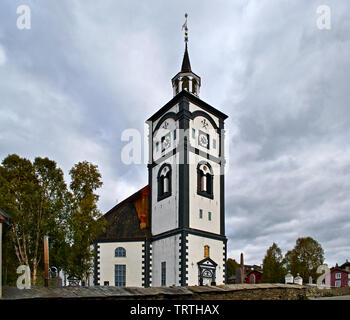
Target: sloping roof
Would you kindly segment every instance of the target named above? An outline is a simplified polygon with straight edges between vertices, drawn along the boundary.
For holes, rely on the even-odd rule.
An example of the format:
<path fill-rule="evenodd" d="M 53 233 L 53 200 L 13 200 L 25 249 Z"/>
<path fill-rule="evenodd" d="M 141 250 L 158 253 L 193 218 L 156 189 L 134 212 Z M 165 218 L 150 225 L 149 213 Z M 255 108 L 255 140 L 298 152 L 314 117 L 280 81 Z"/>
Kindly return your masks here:
<path fill-rule="evenodd" d="M 346 262 L 339 267 L 341 268 L 350 267 L 350 263 L 347 259 Z"/>
<path fill-rule="evenodd" d="M 118 204 L 106 213 L 104 217 L 107 221 L 106 231 L 99 236 L 96 240 L 98 242 L 109 241 L 130 240 L 150 238 L 151 234 L 149 223 L 148 200 L 150 190 L 150 186 L 146 186 Z M 140 218 L 140 214 L 144 214 L 144 218 Z M 143 222 L 145 226 L 141 227 Z M 142 213 L 140 213 L 141 209 Z"/>
<path fill-rule="evenodd" d="M 4 223 L 8 224 L 9 222 L 9 217 L 4 211 L 0 209 L 0 223 Z"/>
<path fill-rule="evenodd" d="M 152 121 L 156 120 L 162 116 L 164 114 L 184 97 L 188 99 L 191 102 L 199 106 L 205 110 L 206 111 L 213 114 L 219 118 L 220 118 L 224 120 L 228 118 L 228 116 L 222 112 L 208 104 L 193 94 L 187 91 L 187 90 L 183 90 L 174 97 L 149 118 L 148 121 Z"/>
<path fill-rule="evenodd" d="M 342 272 L 350 274 L 350 271 L 348 271 L 340 267 L 333 267 L 329 270 L 331 270 L 331 272 L 336 272 L 334 271 Z"/>

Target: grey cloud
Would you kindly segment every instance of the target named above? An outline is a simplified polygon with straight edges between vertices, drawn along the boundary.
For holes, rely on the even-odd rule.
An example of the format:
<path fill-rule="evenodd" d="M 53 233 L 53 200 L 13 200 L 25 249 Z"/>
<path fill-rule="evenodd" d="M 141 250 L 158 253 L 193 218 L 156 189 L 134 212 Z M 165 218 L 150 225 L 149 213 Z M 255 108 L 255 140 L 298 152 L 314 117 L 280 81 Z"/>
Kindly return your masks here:
<path fill-rule="evenodd" d="M 275 241 L 285 252 L 293 247 L 297 236 L 313 236 L 323 245 L 329 264 L 340 263 L 348 257 L 349 247 L 349 176 L 350 172 L 348 87 L 350 66 L 348 57 L 350 25 L 347 15 L 350 5 L 346 0 L 331 2 L 333 29 L 321 32 L 316 26 L 316 11 L 319 1 L 278 2 L 274 1 L 180 1 L 176 2 L 152 1 L 117 1 L 105 0 L 96 5 L 95 1 L 25 1 L 32 9 L 32 31 L 19 31 L 16 27 L 16 1 L 5 0 L 0 3 L 0 152 L 1 159 L 11 152 L 32 158 L 38 155 L 54 158 L 66 173 L 78 161 L 87 160 L 98 164 L 105 184 L 101 190 L 100 208 L 103 212 L 147 183 L 147 169 L 144 164 L 128 166 L 121 163 L 120 154 L 124 144 L 120 139 L 122 130 L 135 127 L 142 133 L 145 120 L 172 97 L 170 80 L 179 70 L 183 52 L 183 36 L 181 29 L 184 11 L 189 12 L 190 42 L 190 57 L 193 70 L 202 77 L 201 98 L 229 115 L 226 127 L 232 131 L 228 172 L 226 176 L 226 207 L 229 256 L 238 259 L 240 252 L 245 252 L 247 263 L 260 263 L 268 247 Z"/>

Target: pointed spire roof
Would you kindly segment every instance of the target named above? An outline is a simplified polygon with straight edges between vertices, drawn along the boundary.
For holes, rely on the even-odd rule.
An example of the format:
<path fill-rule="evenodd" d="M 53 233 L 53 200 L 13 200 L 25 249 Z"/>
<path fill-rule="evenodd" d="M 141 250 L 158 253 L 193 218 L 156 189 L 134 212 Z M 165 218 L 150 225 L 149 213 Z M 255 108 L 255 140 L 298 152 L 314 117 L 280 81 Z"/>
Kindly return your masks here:
<path fill-rule="evenodd" d="M 187 43 L 186 43 L 184 56 L 181 69 L 181 72 L 192 72 L 190 62 L 189 56 L 188 52 Z"/>

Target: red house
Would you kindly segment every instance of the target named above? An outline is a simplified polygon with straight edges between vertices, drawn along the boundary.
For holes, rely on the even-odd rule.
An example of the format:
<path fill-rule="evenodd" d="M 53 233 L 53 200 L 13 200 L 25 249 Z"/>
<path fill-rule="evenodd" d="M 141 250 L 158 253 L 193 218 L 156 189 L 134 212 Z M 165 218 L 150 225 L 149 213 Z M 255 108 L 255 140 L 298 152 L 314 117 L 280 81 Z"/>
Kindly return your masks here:
<path fill-rule="evenodd" d="M 252 284 L 261 283 L 263 278 L 263 272 L 258 270 L 250 270 L 245 277 L 245 283 L 250 284 Z"/>
<path fill-rule="evenodd" d="M 345 287 L 350 286 L 350 271 L 343 269 L 340 267 L 335 267 L 331 268 L 331 284 L 329 284 L 333 287 Z"/>

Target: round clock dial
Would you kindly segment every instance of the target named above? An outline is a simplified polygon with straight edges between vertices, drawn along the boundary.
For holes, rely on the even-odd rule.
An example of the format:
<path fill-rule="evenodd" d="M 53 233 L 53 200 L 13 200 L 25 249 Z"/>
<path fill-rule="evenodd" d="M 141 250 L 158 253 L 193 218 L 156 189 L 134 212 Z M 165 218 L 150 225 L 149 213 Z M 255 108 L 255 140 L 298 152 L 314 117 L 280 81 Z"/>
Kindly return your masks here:
<path fill-rule="evenodd" d="M 207 147 L 208 143 L 208 139 L 206 135 L 202 134 L 201 134 L 199 138 L 200 144 L 201 145 L 205 147 Z"/>
<path fill-rule="evenodd" d="M 163 148 L 165 149 L 169 148 L 171 144 L 170 140 L 170 136 L 169 138 L 168 136 L 164 138 L 163 143 Z"/>

